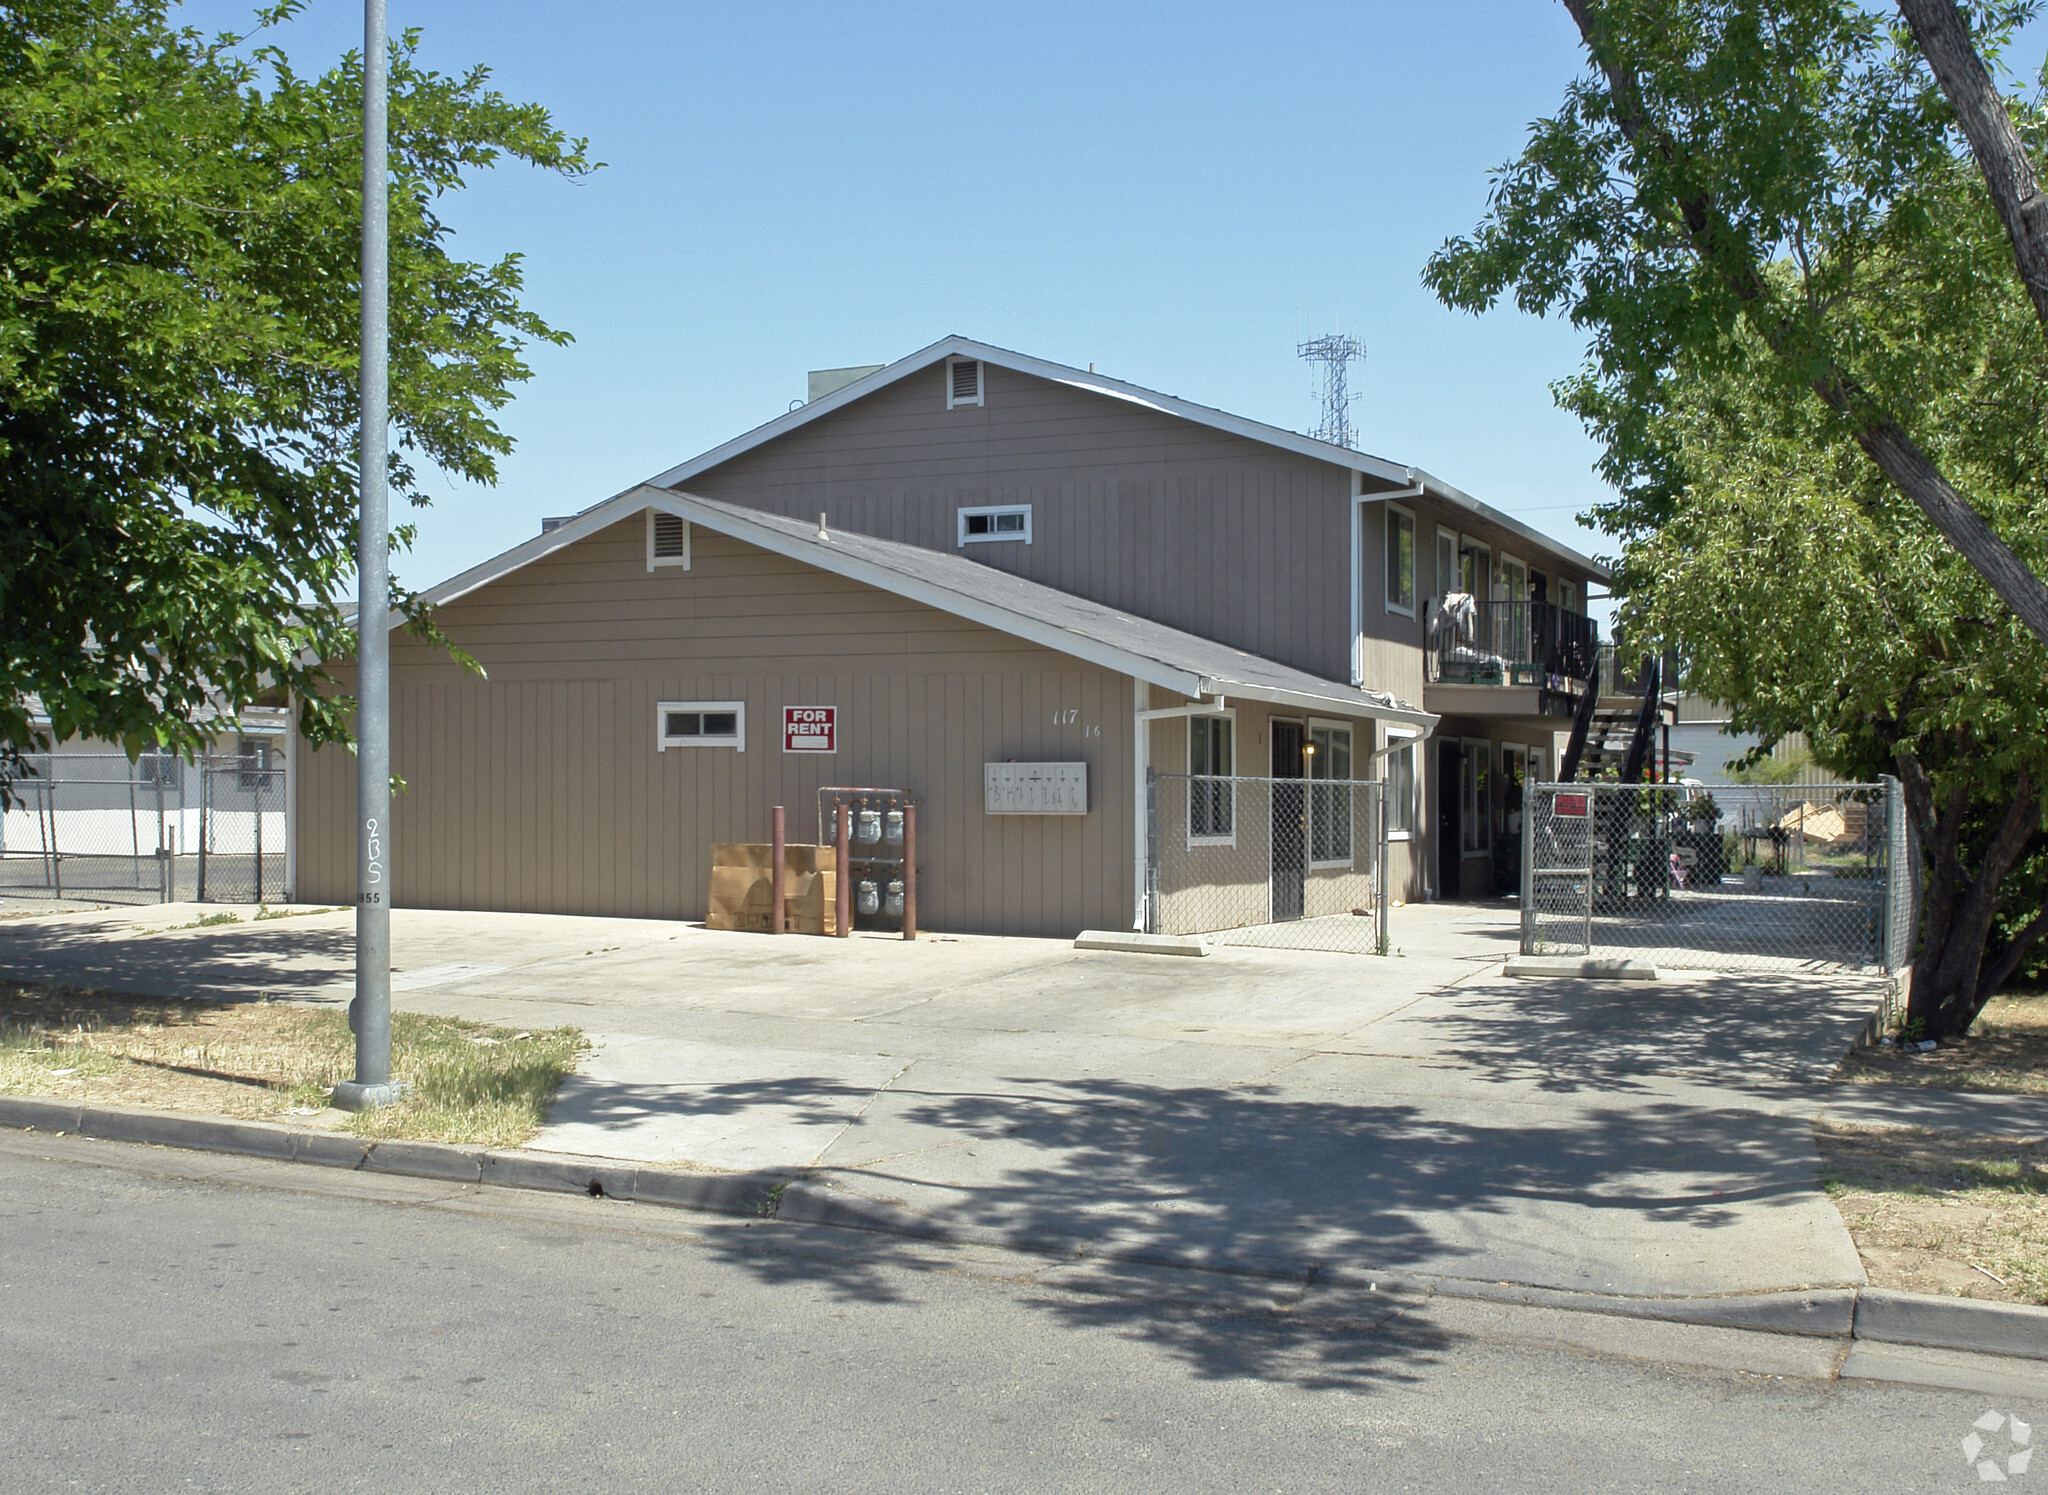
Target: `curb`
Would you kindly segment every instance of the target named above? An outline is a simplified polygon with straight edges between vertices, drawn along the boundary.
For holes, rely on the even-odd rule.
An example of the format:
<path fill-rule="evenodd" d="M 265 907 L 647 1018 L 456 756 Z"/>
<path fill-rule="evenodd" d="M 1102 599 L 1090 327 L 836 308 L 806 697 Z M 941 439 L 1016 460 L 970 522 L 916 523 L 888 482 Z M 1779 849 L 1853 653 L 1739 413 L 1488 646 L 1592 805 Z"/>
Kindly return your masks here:
<path fill-rule="evenodd" d="M 0 1127 L 172 1147 L 484 1186 L 580 1195 L 800 1224 L 839 1227 L 948 1243 L 988 1245 L 1056 1257 L 1118 1261 L 1368 1291 L 1385 1298 L 1440 1296 L 1756 1332 L 1874 1342 L 2048 1361 L 2048 1309 L 1903 1293 L 1867 1287 L 1705 1297 L 1625 1297 L 1444 1276 L 1379 1273 L 1348 1265 L 1276 1258 L 1234 1258 L 948 1224 L 886 1202 L 854 1196 L 794 1173 L 716 1173 L 654 1168 L 602 1157 L 468 1148 L 455 1144 L 400 1140 L 373 1141 L 297 1127 L 120 1107 L 84 1106 L 34 1097 L 0 1096 Z"/>

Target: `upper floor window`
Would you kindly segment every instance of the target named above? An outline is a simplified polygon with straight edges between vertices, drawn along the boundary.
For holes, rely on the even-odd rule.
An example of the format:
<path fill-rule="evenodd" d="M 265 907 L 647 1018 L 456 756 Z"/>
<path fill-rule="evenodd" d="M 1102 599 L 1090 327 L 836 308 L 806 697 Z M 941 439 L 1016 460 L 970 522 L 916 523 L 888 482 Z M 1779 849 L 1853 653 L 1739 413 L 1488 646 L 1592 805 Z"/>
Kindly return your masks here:
<path fill-rule="evenodd" d="M 1389 610 L 1414 616 L 1416 601 L 1415 517 L 1413 513 L 1390 504 L 1386 508 L 1386 605 Z"/>
<path fill-rule="evenodd" d="M 664 751 L 669 747 L 728 747 L 744 752 L 744 703 L 736 701 L 671 701 L 657 703 L 658 751 Z"/>
<path fill-rule="evenodd" d="M 1032 540 L 1031 505 L 1004 506 L 961 508 L 958 512 L 958 544 L 1016 540 L 1029 544 Z"/>
<path fill-rule="evenodd" d="M 968 359 L 949 359 L 946 366 L 947 409 L 952 409 L 959 406 L 980 406 L 984 405 L 983 380 L 983 366 L 980 361 Z"/>

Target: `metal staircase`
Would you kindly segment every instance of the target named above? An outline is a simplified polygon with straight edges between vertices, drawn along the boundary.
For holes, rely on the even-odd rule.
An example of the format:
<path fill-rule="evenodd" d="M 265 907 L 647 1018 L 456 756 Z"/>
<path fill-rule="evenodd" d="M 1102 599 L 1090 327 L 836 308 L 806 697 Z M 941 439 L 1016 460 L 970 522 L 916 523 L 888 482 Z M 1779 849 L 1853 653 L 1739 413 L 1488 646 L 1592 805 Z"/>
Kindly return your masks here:
<path fill-rule="evenodd" d="M 1662 720 L 1662 662 L 1646 657 L 1641 678 L 1642 691 L 1639 699 L 1632 691 L 1625 704 L 1602 704 L 1600 697 L 1600 664 L 1596 660 L 1585 695 L 1581 699 L 1568 744 L 1559 766 L 1560 782 L 1601 778 L 1611 769 L 1624 784 L 1641 782 L 1654 749 L 1657 728 Z"/>

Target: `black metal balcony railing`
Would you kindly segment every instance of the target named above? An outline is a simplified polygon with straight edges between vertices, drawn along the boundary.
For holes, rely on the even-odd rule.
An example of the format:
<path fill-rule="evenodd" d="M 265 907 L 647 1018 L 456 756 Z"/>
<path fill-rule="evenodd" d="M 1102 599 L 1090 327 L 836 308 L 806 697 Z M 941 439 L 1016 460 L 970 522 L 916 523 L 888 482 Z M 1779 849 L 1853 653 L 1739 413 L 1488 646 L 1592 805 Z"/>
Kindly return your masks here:
<path fill-rule="evenodd" d="M 1467 600 L 1462 606 L 1432 602 L 1425 628 L 1425 662 L 1427 683 L 1552 686 L 1559 689 L 1585 680 L 1600 647 L 1596 621 L 1549 602 Z"/>

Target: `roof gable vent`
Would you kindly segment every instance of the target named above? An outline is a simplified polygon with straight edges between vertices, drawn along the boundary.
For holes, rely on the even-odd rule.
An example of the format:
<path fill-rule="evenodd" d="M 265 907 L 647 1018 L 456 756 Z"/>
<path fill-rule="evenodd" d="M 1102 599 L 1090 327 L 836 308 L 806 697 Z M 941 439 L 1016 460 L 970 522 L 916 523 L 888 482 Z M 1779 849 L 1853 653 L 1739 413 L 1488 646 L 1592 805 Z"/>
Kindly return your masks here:
<path fill-rule="evenodd" d="M 688 570 L 691 563 L 691 536 L 689 522 L 680 515 L 650 508 L 647 512 L 647 567 L 651 571 L 658 566 L 678 566 Z"/>
<path fill-rule="evenodd" d="M 949 360 L 947 371 L 948 381 L 947 409 L 963 405 L 983 405 L 982 366 L 981 361 L 966 359 Z"/>

